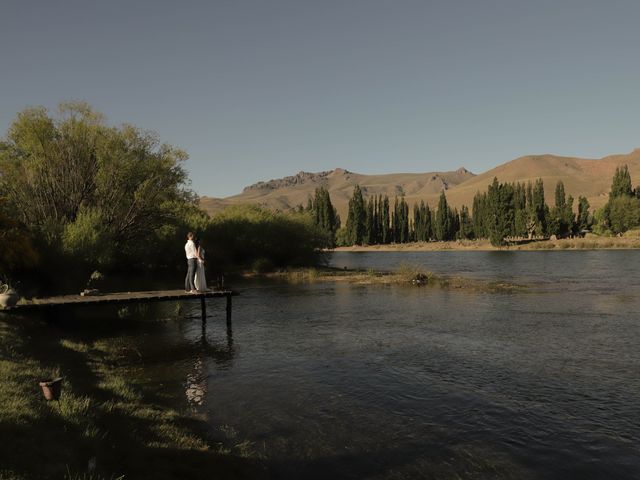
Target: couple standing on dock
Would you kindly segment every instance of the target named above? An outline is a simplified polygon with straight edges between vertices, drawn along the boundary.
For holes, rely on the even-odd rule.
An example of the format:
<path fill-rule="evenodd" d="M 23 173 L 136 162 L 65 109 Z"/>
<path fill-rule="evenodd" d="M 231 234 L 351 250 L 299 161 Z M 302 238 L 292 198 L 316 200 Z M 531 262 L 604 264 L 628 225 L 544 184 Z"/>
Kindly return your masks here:
<path fill-rule="evenodd" d="M 201 244 L 200 240 L 195 238 L 193 232 L 187 233 L 187 241 L 184 248 L 186 254 L 188 269 L 185 281 L 185 292 L 190 293 L 195 293 L 207 291 L 207 286 L 205 274 L 205 251 Z"/>

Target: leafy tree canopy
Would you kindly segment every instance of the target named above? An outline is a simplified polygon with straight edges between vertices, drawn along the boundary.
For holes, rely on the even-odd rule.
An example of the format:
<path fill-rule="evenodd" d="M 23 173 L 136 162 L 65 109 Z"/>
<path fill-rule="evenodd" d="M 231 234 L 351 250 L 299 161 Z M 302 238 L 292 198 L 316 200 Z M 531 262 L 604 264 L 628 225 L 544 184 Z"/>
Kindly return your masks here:
<path fill-rule="evenodd" d="M 188 176 L 182 165 L 187 157 L 185 152 L 160 141 L 156 135 L 129 125 L 113 127 L 107 125 L 103 115 L 95 111 L 86 103 L 62 103 L 53 115 L 43 107 L 29 108 L 19 113 L 11 125 L 5 139 L 0 144 L 0 192 L 5 195 L 10 208 L 22 223 L 28 227 L 49 250 L 97 259 L 101 262 L 113 262 L 114 256 L 136 259 L 145 245 L 139 240 L 152 238 L 156 230 L 175 218 L 180 206 L 193 202 L 195 197 L 188 189 Z"/>

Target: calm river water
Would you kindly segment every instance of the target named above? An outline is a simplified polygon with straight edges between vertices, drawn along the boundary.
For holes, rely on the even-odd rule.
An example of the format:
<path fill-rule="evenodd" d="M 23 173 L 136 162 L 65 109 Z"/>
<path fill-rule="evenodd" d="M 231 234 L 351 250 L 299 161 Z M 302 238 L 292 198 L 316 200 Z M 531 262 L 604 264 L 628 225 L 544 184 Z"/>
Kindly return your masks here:
<path fill-rule="evenodd" d="M 294 285 L 259 282 L 235 286 L 243 291 L 234 303 L 232 331 L 226 329 L 222 301 L 211 301 L 209 323 L 203 331 L 196 302 L 181 316 L 139 323 L 134 331 L 121 330 L 118 335 L 137 345 L 135 355 L 146 360 L 135 373 L 150 383 L 161 382 L 181 407 L 204 417 L 214 432 L 224 432 L 231 443 L 243 442 L 250 455 L 260 458 L 281 478 L 594 479 L 640 479 L 640 251 L 561 252 L 497 252 L 333 253 L 329 259 L 334 266 L 395 270 L 401 263 L 419 264 L 432 271 L 490 280 L 511 281 L 529 286 L 518 293 L 480 293 L 405 286 L 364 286 L 324 283 Z"/>

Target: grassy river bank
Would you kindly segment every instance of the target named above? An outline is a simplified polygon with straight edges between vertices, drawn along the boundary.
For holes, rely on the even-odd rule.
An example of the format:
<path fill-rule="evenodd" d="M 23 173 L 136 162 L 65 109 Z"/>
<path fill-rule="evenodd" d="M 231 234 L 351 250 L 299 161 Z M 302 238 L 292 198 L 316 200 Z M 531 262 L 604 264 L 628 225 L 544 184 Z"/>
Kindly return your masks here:
<path fill-rule="evenodd" d="M 399 251 L 440 251 L 444 250 L 467 251 L 527 250 L 582 250 L 605 249 L 640 249 L 640 230 L 630 230 L 620 237 L 613 237 L 590 234 L 583 238 L 553 239 L 500 247 L 494 246 L 487 239 L 477 240 L 462 240 L 439 242 L 417 242 L 397 244 L 351 246 L 347 247 L 337 247 L 332 251 L 345 252 Z"/>

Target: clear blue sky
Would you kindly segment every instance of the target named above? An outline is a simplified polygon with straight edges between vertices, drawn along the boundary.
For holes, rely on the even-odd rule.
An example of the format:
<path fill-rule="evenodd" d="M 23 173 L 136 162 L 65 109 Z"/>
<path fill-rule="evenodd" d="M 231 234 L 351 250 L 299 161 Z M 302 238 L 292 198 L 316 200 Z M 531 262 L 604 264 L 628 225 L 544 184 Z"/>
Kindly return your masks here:
<path fill-rule="evenodd" d="M 341 167 L 364 173 L 449 170 L 462 166 L 479 172 L 526 153 L 552 153 L 593 157 L 626 152 L 640 145 L 640 1 L 487 0 L 451 1 L 405 0 L 226 0 L 222 1 L 106 0 L 2 0 L 0 7 L 0 131 L 4 134 L 16 112 L 32 104 L 54 108 L 60 100 L 85 100 L 107 115 L 110 124 L 127 122 L 157 132 L 163 140 L 187 150 L 193 189 L 201 195 L 228 196 L 257 181 L 293 174 L 300 170 L 318 171 Z"/>

